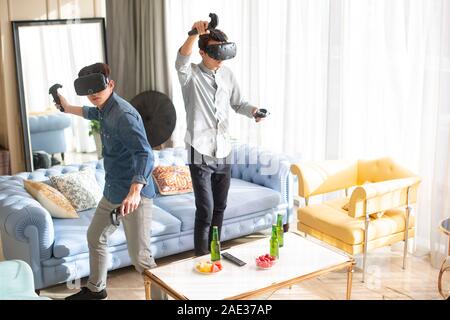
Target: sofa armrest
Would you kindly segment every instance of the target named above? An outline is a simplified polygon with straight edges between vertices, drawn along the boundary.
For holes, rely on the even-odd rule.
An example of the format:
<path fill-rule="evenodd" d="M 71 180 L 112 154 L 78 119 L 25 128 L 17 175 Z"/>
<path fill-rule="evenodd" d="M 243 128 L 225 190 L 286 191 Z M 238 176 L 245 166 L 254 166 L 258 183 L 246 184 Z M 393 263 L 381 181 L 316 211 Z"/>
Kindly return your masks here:
<path fill-rule="evenodd" d="M 417 191 L 420 181 L 419 177 L 411 177 L 409 178 L 397 179 L 374 183 L 370 183 L 359 186 L 354 189 L 350 198 L 348 209 L 349 215 L 356 218 L 384 211 L 391 209 L 409 205 L 416 202 L 417 198 Z"/>
<path fill-rule="evenodd" d="M 293 208 L 293 195 L 292 191 L 293 177 L 290 173 L 290 161 L 283 155 L 274 153 L 245 145 L 236 144 L 233 147 L 231 163 L 232 163 L 232 177 L 260 185 L 280 192 L 282 198 L 280 202 L 279 209 L 286 212 L 285 223 L 289 222 L 291 217 L 291 212 Z"/>
<path fill-rule="evenodd" d="M 9 260 L 12 259 L 19 259 L 24 260 L 32 264 L 40 263 L 40 261 L 50 258 L 52 254 L 52 246 L 54 242 L 54 231 L 53 222 L 50 214 L 24 189 L 22 178 L 16 176 L 14 177 L 3 177 L 0 181 L 0 228 L 2 239 L 2 244 L 5 258 Z"/>

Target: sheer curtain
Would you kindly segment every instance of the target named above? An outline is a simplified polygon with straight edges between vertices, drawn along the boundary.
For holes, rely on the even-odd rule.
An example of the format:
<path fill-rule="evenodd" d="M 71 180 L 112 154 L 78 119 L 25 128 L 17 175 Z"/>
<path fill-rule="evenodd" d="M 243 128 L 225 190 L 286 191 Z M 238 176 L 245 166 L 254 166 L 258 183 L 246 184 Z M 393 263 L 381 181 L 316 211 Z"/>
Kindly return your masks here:
<path fill-rule="evenodd" d="M 174 66 L 176 52 L 184 41 L 194 21 L 207 20 L 210 11 L 219 15 L 219 26 L 238 47 L 237 57 L 227 63 L 233 70 L 247 99 L 258 106 L 268 108 L 272 115 L 260 125 L 235 114 L 230 133 L 238 140 L 289 154 L 295 159 L 370 158 L 387 155 L 420 174 L 423 180 L 416 212 L 417 227 L 416 248 L 432 252 L 432 263 L 437 265 L 445 251 L 446 242 L 437 229 L 439 221 L 450 214 L 449 160 L 450 134 L 450 37 L 449 31 L 450 9 L 447 0 L 393 0 L 238 0 L 194 1 L 167 0 L 167 32 L 174 101 L 179 119 L 174 137 L 175 145 L 182 145 L 185 128 L 183 104 Z M 200 57 L 195 49 L 191 60 L 199 63 Z"/>
<path fill-rule="evenodd" d="M 435 267 L 442 261 L 446 243 L 444 237 L 438 230 L 439 221 L 450 214 L 449 170 L 450 86 L 450 33 L 450 8 L 448 1 L 342 1 L 339 9 L 342 16 L 339 60 L 340 64 L 339 102 L 340 118 L 336 133 L 339 137 L 339 158 L 371 158 L 389 155 L 419 174 L 422 178 L 418 203 L 416 207 L 416 246 L 419 252 L 431 250 L 432 263 Z"/>
<path fill-rule="evenodd" d="M 164 10 L 164 0 L 134 0 L 132 1 L 106 1 L 106 8 L 108 51 L 109 63 L 111 67 L 112 77 L 116 82 L 116 92 L 126 99 L 131 100 L 139 93 L 149 90 L 156 90 L 169 95 L 171 85 L 168 76 L 168 65 L 166 47 L 164 39 L 165 32 Z"/>
<path fill-rule="evenodd" d="M 174 67 L 176 52 L 185 40 L 193 22 L 200 20 L 209 20 L 208 16 L 211 11 L 219 15 L 219 28 L 227 34 L 230 40 L 236 42 L 238 50 L 236 58 L 225 63 L 233 70 L 248 101 L 271 112 L 270 120 L 257 124 L 253 121 L 232 113 L 231 132 L 233 137 L 243 142 L 255 144 L 278 151 L 289 151 L 292 155 L 307 154 L 314 158 L 323 158 L 325 151 L 325 123 L 327 100 L 328 18 L 328 1 L 283 1 L 261 0 L 241 1 L 243 0 L 211 1 L 198 0 L 190 1 L 167 0 L 169 48 L 173 86 L 173 100 L 179 112 L 178 119 L 184 119 L 184 108 L 177 76 Z M 184 122 L 179 121 L 175 135 L 175 143 L 182 144 L 185 127 Z M 198 50 L 194 50 L 191 61 L 197 62 L 201 60 Z"/>

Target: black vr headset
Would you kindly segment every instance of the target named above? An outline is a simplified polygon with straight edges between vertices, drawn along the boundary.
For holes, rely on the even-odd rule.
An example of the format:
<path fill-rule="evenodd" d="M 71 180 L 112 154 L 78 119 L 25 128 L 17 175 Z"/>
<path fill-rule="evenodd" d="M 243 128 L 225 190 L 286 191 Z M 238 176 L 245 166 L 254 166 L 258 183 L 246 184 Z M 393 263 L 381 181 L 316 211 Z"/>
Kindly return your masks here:
<path fill-rule="evenodd" d="M 223 61 L 221 60 L 226 60 L 234 58 L 236 55 L 236 44 L 232 42 L 225 42 L 227 43 L 213 44 L 207 46 L 205 51 L 212 59 Z"/>
<path fill-rule="evenodd" d="M 77 95 L 81 96 L 85 96 L 94 94 L 102 91 L 107 88 L 109 80 L 104 74 L 100 73 L 93 73 L 85 76 L 81 76 L 74 81 L 74 85 Z"/>

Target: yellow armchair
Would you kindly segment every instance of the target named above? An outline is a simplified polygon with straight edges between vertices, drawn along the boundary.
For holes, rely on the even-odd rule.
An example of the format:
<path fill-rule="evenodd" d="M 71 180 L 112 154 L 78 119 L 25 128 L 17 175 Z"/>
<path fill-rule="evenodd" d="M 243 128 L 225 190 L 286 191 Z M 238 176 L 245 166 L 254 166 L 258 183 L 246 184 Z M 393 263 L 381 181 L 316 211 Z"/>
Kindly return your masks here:
<path fill-rule="evenodd" d="M 411 213 L 411 205 L 416 202 L 420 178 L 410 171 L 398 165 L 390 158 L 383 159 L 350 161 L 333 160 L 317 162 L 306 162 L 292 165 L 291 170 L 298 178 L 298 194 L 305 199 L 306 206 L 298 209 L 297 213 L 299 230 L 353 255 L 363 253 L 363 282 L 365 279 L 368 250 L 389 245 L 400 241 L 404 241 L 403 269 L 406 264 L 408 239 L 414 237 L 415 225 L 414 217 Z M 312 205 L 308 205 L 311 196 L 332 192 L 345 189 L 345 197 Z M 352 191 L 349 198 L 348 190 Z"/>

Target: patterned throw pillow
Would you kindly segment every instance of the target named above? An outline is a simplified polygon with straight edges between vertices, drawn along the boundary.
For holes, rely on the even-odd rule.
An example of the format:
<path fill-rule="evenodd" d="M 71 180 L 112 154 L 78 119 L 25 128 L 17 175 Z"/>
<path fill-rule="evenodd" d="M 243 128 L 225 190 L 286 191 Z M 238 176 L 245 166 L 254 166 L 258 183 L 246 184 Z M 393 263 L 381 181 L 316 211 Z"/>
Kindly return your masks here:
<path fill-rule="evenodd" d="M 49 212 L 52 217 L 57 218 L 79 218 L 77 213 L 69 201 L 59 191 L 45 183 L 41 182 L 34 181 L 28 180 L 24 180 L 24 186 L 27 191 Z"/>
<path fill-rule="evenodd" d="M 96 207 L 102 196 L 102 192 L 96 180 L 95 175 L 92 169 L 88 168 L 83 170 L 58 176 L 49 177 L 51 182 L 70 202 L 77 211 L 81 211 Z"/>
<path fill-rule="evenodd" d="M 177 194 L 188 193 L 193 191 L 192 186 L 192 182 L 189 169 L 187 166 L 159 166 L 154 169 L 152 174 L 161 195 L 172 195 Z"/>

